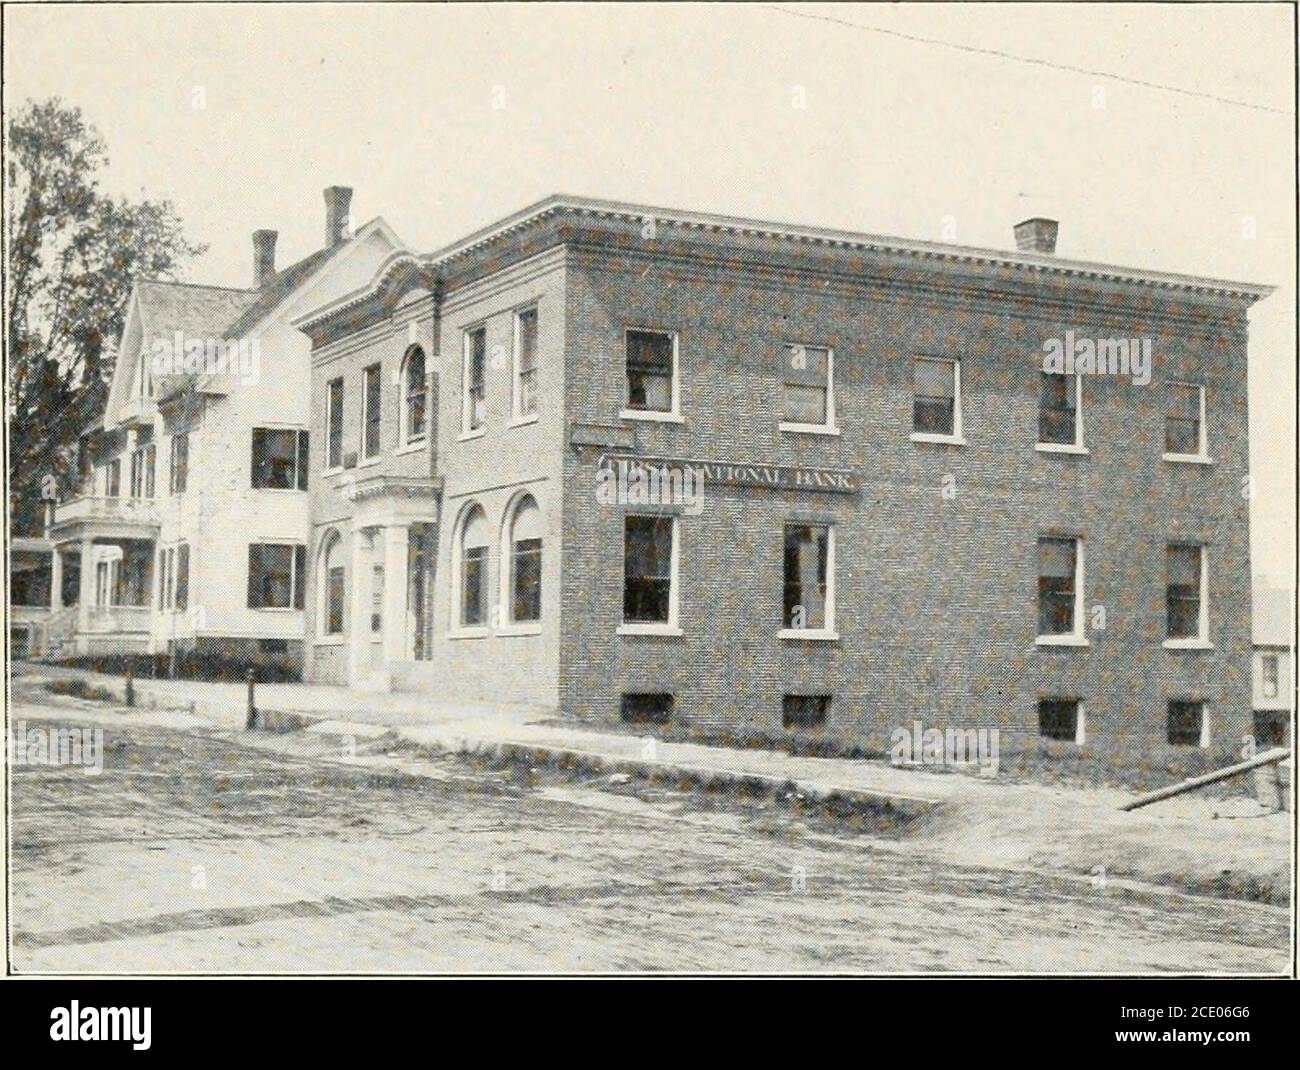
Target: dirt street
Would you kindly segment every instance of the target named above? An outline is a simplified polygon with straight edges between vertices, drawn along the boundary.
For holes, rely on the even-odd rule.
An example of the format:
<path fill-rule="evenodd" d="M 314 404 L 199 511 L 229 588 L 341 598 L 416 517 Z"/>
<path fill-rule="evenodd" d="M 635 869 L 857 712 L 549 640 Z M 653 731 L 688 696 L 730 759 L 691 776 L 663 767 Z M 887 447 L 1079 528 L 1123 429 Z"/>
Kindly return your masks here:
<path fill-rule="evenodd" d="M 12 948 L 19 972 L 939 971 L 1272 972 L 1286 968 L 1287 914 L 1278 907 L 947 862 L 924 841 L 829 831 L 766 807 L 702 809 L 687 797 L 602 790 L 600 785 L 546 782 L 523 771 L 474 769 L 454 759 L 341 758 L 333 741 L 259 737 L 196 725 L 107 725 L 102 772 L 19 764 L 12 769 Z"/>

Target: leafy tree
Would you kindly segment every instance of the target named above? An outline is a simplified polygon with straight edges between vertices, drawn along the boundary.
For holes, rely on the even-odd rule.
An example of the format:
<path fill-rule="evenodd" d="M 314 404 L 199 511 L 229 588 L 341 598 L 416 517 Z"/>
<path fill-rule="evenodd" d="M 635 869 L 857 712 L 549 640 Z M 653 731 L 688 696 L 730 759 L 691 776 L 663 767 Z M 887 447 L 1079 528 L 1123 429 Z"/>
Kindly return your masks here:
<path fill-rule="evenodd" d="M 98 187 L 97 173 L 107 162 L 105 145 L 97 131 L 83 120 L 80 110 L 55 99 L 27 103 L 11 117 L 7 131 L 8 180 L 6 189 L 8 254 L 7 359 L 8 469 L 12 533 L 39 533 L 44 503 L 52 486 L 62 496 L 77 485 L 74 445 L 83 429 L 102 413 L 134 278 L 175 278 L 178 267 L 207 248 L 187 242 L 170 201 L 145 199 L 137 202 L 105 195 Z"/>

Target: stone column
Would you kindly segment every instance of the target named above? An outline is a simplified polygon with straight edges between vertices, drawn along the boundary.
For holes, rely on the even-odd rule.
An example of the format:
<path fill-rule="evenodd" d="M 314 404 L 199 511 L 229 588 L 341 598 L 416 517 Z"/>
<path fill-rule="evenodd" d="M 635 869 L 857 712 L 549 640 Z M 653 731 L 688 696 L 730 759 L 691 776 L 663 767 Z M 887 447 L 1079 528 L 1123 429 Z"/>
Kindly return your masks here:
<path fill-rule="evenodd" d="M 383 658 L 387 666 L 409 659 L 406 630 L 407 588 L 409 527 L 405 525 L 390 525 L 383 528 L 384 580 L 383 605 Z"/>
<path fill-rule="evenodd" d="M 63 608 L 62 595 L 62 555 L 58 547 L 54 546 L 52 550 L 50 573 L 51 590 L 50 595 L 50 607 L 53 612 L 57 612 Z"/>
<path fill-rule="evenodd" d="M 353 529 L 350 562 L 351 586 L 350 611 L 348 615 L 348 643 L 349 683 L 356 687 L 369 674 L 370 656 L 370 605 L 372 537 L 368 529 L 358 527 Z"/>
<path fill-rule="evenodd" d="M 89 631 L 91 610 L 94 598 L 96 576 L 93 558 L 93 537 L 83 537 L 80 541 L 80 564 L 78 618 L 78 648 L 81 653 L 88 653 L 88 640 L 86 636 Z"/>

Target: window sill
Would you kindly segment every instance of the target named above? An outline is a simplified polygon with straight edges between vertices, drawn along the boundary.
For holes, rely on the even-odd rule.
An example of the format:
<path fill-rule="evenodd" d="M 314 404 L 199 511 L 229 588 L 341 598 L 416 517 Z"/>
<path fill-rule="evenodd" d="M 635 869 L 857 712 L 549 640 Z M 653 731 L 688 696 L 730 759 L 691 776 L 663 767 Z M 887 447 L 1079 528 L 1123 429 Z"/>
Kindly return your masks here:
<path fill-rule="evenodd" d="M 1035 638 L 1035 644 L 1039 646 L 1085 648 L 1090 647 L 1090 642 L 1086 637 L 1077 635 L 1040 635 Z"/>
<path fill-rule="evenodd" d="M 470 431 L 462 431 L 457 437 L 457 442 L 463 442 L 482 437 L 487 434 L 488 429 L 486 425 Z"/>
<path fill-rule="evenodd" d="M 816 425 L 782 421 L 778 425 L 779 431 L 785 433 L 804 434 L 830 436 L 839 436 L 841 432 L 838 427 L 831 425 Z"/>
<path fill-rule="evenodd" d="M 634 420 L 678 424 L 685 424 L 685 419 L 679 412 L 667 412 L 648 410 L 638 410 L 622 409 L 619 414 L 620 418 L 626 420 Z"/>
<path fill-rule="evenodd" d="M 1078 444 L 1048 443 L 1039 442 L 1035 444 L 1035 448 L 1038 452 L 1047 453 L 1085 456 L 1090 454 L 1090 450 L 1086 447 Z"/>
<path fill-rule="evenodd" d="M 360 469 L 373 466 L 378 464 L 384 459 L 382 453 L 357 461 L 356 468 Z"/>
<path fill-rule="evenodd" d="M 505 624 L 497 627 L 496 635 L 508 637 L 515 636 L 533 636 L 540 635 L 542 631 L 540 622 L 527 622 L 529 623 Z"/>
<path fill-rule="evenodd" d="M 668 624 L 644 623 L 625 623 L 618 626 L 617 634 L 621 636 L 645 636 L 680 637 L 684 634 L 680 627 Z"/>
<path fill-rule="evenodd" d="M 392 456 L 400 456 L 418 452 L 427 449 L 427 441 L 422 438 L 395 449 Z"/>
<path fill-rule="evenodd" d="M 475 627 L 471 628 L 463 628 L 446 632 L 446 639 L 451 640 L 479 639 L 489 637 L 491 633 L 489 628 L 485 627 Z"/>
<path fill-rule="evenodd" d="M 510 428 L 522 427 L 537 423 L 539 419 L 539 413 L 534 413 L 524 416 L 518 416 L 512 419 L 506 426 Z"/>
<path fill-rule="evenodd" d="M 911 442 L 922 443 L 963 446 L 967 445 L 967 441 L 964 437 L 958 436 L 919 432 L 913 431 L 911 435 Z"/>
<path fill-rule="evenodd" d="M 1200 465 L 1213 465 L 1215 462 L 1207 456 L 1186 454 L 1170 453 L 1162 453 L 1162 461 L 1173 463 L 1191 464 Z"/>
<path fill-rule="evenodd" d="M 294 487 L 290 488 L 268 487 L 250 487 L 251 490 L 257 492 L 282 493 L 307 493 L 307 489 Z"/>
<path fill-rule="evenodd" d="M 283 614 L 286 613 L 301 613 L 305 611 L 292 607 L 247 607 L 254 612 Z"/>
<path fill-rule="evenodd" d="M 339 635 L 324 637 L 319 637 L 313 640 L 313 646 L 335 647 L 339 647 L 347 645 L 347 637 Z"/>
<path fill-rule="evenodd" d="M 331 477 L 342 474 L 346 471 L 343 467 L 339 466 L 337 467 L 332 467 L 322 470 L 320 474 L 323 477 Z"/>
<path fill-rule="evenodd" d="M 1196 638 L 1187 638 L 1185 639 L 1166 639 L 1162 645 L 1165 650 L 1214 650 L 1214 644 L 1208 640 Z"/>
<path fill-rule="evenodd" d="M 778 633 L 778 637 L 783 640 L 834 642 L 838 642 L 840 637 L 837 632 L 820 629 L 798 629 L 782 628 Z"/>

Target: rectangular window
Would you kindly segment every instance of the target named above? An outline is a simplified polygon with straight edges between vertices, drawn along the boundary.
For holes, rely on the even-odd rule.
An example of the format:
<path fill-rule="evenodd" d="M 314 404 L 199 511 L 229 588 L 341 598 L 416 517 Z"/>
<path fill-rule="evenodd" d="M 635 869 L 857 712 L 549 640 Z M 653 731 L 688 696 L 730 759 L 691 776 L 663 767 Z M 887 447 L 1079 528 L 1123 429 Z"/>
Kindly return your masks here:
<path fill-rule="evenodd" d="M 1276 747 L 1285 746 L 1289 716 L 1288 711 L 1282 710 L 1254 710 L 1253 715 L 1253 733 L 1256 744 L 1263 747 Z"/>
<path fill-rule="evenodd" d="M 1039 637 L 1082 636 L 1082 543 L 1077 537 L 1050 537 L 1038 539 L 1038 569 Z"/>
<path fill-rule="evenodd" d="M 792 344 L 784 347 L 782 358 L 782 422 L 784 429 L 815 428 L 827 429 L 834 425 L 832 378 L 833 354 L 828 348 Z"/>
<path fill-rule="evenodd" d="M 1279 691 L 1279 659 L 1277 655 L 1271 654 L 1262 655 L 1262 686 L 1263 696 L 1267 698 L 1277 698 Z"/>
<path fill-rule="evenodd" d="M 959 362 L 954 359 L 916 357 L 913 364 L 914 406 L 913 434 L 946 438 L 958 438 L 961 434 L 959 392 L 960 388 Z"/>
<path fill-rule="evenodd" d="M 345 586 L 345 568 L 341 564 L 328 568 L 327 582 L 326 635 L 337 635 L 343 632 Z"/>
<path fill-rule="evenodd" d="M 1169 455 L 1187 457 L 1204 457 L 1206 453 L 1204 418 L 1205 395 L 1203 386 L 1183 383 L 1169 383 L 1168 388 L 1168 402 L 1165 429 L 1165 452 Z"/>
<path fill-rule="evenodd" d="M 1172 544 L 1167 547 L 1167 637 L 1171 640 L 1190 639 L 1204 641 L 1207 637 L 1204 591 L 1205 555 L 1203 546 L 1195 545 Z"/>
<path fill-rule="evenodd" d="M 788 694 L 783 696 L 782 723 L 784 728 L 798 728 L 821 727 L 826 724 L 831 701 L 831 695 L 798 695 Z"/>
<path fill-rule="evenodd" d="M 674 707 L 674 696 L 670 693 L 624 693 L 621 697 L 620 717 L 623 722 L 634 724 L 667 724 L 671 719 Z"/>
<path fill-rule="evenodd" d="M 1208 725 L 1206 721 L 1203 702 L 1184 700 L 1170 700 L 1168 704 L 1167 721 L 1167 740 L 1171 745 L 1208 746 Z"/>
<path fill-rule="evenodd" d="M 461 623 L 465 626 L 484 626 L 487 620 L 487 559 L 488 547 L 481 546 L 466 546 L 463 552 L 461 577 L 462 587 Z"/>
<path fill-rule="evenodd" d="M 1081 376 L 1042 372 L 1040 378 L 1039 419 L 1039 431 L 1038 442 L 1042 445 L 1059 445 L 1082 446 L 1081 422 L 1079 418 L 1079 403 L 1081 391 Z"/>
<path fill-rule="evenodd" d="M 364 383 L 362 417 L 362 459 L 379 455 L 381 442 L 381 377 L 382 365 L 374 364 L 364 370 Z"/>
<path fill-rule="evenodd" d="M 327 396 L 327 466 L 331 469 L 339 469 L 342 465 L 344 380 L 340 377 L 329 381 Z"/>
<path fill-rule="evenodd" d="M 475 432 L 486 425 L 486 328 L 480 327 L 466 333 L 463 374 L 462 413 L 462 433 Z"/>
<path fill-rule="evenodd" d="M 626 371 L 627 387 L 626 410 L 636 412 L 673 414 L 677 411 L 676 366 L 676 336 L 670 332 L 635 329 L 626 332 Z"/>
<path fill-rule="evenodd" d="M 188 433 L 180 433 L 172 437 L 170 448 L 169 492 L 174 495 L 180 495 L 186 492 L 188 468 Z"/>
<path fill-rule="evenodd" d="M 160 547 L 158 551 L 158 609 L 167 609 L 167 549 Z"/>
<path fill-rule="evenodd" d="M 516 318 L 516 348 L 515 419 L 521 419 L 537 413 L 538 335 L 538 310 L 533 308 L 517 313 Z"/>
<path fill-rule="evenodd" d="M 540 620 L 542 538 L 526 538 L 515 541 L 512 548 L 512 577 L 511 618 L 513 622 L 534 622 Z"/>
<path fill-rule="evenodd" d="M 121 459 L 114 459 L 106 465 L 105 484 L 105 495 L 110 498 L 117 498 L 120 494 Z"/>
<path fill-rule="evenodd" d="M 834 628 L 830 578 L 832 574 L 833 530 L 829 525 L 787 524 L 784 529 L 784 597 L 783 628 L 788 631 L 809 630 L 829 634 Z"/>
<path fill-rule="evenodd" d="M 131 453 L 130 464 L 130 495 L 133 499 L 142 497 L 143 491 L 143 451 L 138 450 Z"/>
<path fill-rule="evenodd" d="M 305 577 L 305 546 L 289 544 L 249 544 L 248 607 L 256 609 L 299 609 L 303 608 Z"/>
<path fill-rule="evenodd" d="M 307 489 L 306 465 L 308 432 L 303 430 L 254 428 L 252 434 L 252 464 L 251 485 L 253 489 Z"/>
<path fill-rule="evenodd" d="M 1083 721 L 1080 701 L 1076 698 L 1045 698 L 1038 701 L 1039 734 L 1047 738 L 1078 743 L 1083 743 Z"/>
<path fill-rule="evenodd" d="M 180 544 L 177 550 L 177 558 L 176 565 L 177 573 L 175 595 L 175 607 L 180 610 L 187 609 L 189 574 L 189 544 Z"/>
<path fill-rule="evenodd" d="M 167 581 L 166 592 L 166 607 L 173 610 L 176 606 L 176 582 L 177 578 L 176 557 L 176 551 L 175 546 L 167 549 L 166 577 Z"/>
<path fill-rule="evenodd" d="M 673 582 L 673 558 L 677 524 L 672 516 L 629 515 L 625 519 L 625 576 L 623 622 L 628 625 L 673 625 L 675 621 Z"/>

